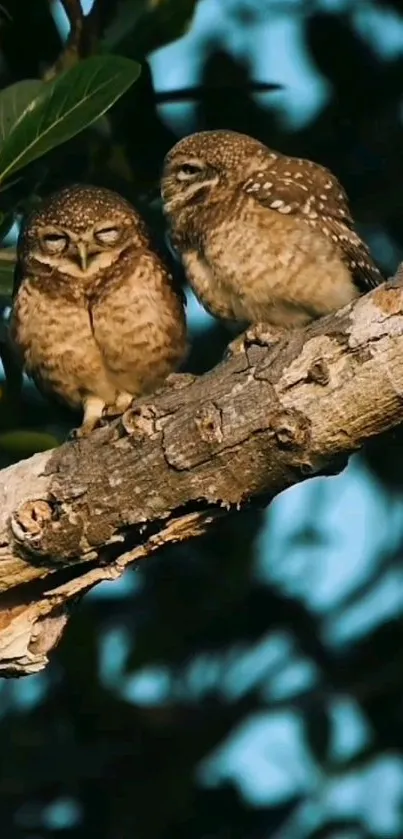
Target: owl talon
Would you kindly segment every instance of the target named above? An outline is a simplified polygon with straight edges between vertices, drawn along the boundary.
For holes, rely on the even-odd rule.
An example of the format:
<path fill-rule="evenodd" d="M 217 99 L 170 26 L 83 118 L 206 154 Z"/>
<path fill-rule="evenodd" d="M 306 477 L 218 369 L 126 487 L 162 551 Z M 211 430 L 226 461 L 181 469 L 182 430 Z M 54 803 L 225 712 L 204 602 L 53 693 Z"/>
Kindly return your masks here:
<path fill-rule="evenodd" d="M 245 346 L 248 346 L 252 344 L 268 347 L 276 343 L 283 338 L 287 331 L 285 328 L 268 324 L 258 323 L 248 329 L 244 334 L 244 338 Z"/>
<path fill-rule="evenodd" d="M 117 406 L 115 402 L 114 404 L 110 405 L 106 405 L 103 411 L 101 420 L 109 420 L 117 417 L 122 413 Z"/>
<path fill-rule="evenodd" d="M 245 333 L 243 333 L 230 342 L 227 347 L 224 354 L 224 358 L 230 358 L 245 352 Z"/>
<path fill-rule="evenodd" d="M 71 430 L 66 439 L 72 441 L 89 436 L 94 429 L 101 424 L 102 413 L 104 408 L 104 402 L 98 397 L 92 395 L 86 397 L 84 401 L 84 415 L 82 425 Z"/>
<path fill-rule="evenodd" d="M 269 347 L 276 343 L 283 338 L 287 331 L 286 329 L 268 324 L 259 323 L 250 327 L 230 343 L 227 348 L 225 355 L 227 357 L 232 357 L 240 353 L 245 352 L 248 347 L 254 344 L 260 346 Z"/>
<path fill-rule="evenodd" d="M 89 419 L 85 419 L 81 426 L 76 429 L 76 437 L 80 438 L 89 436 L 95 428 L 99 427 L 101 419 L 101 417 L 90 417 Z"/>
<path fill-rule="evenodd" d="M 94 429 L 99 425 L 99 418 L 95 421 L 85 422 L 80 426 L 76 428 L 71 429 L 66 438 L 66 441 L 76 441 L 82 438 L 89 436 Z"/>
<path fill-rule="evenodd" d="M 122 415 L 124 412 L 130 408 L 135 398 L 133 395 L 123 391 L 119 393 L 114 403 L 110 405 L 105 405 L 102 414 L 102 418 L 112 419 Z"/>

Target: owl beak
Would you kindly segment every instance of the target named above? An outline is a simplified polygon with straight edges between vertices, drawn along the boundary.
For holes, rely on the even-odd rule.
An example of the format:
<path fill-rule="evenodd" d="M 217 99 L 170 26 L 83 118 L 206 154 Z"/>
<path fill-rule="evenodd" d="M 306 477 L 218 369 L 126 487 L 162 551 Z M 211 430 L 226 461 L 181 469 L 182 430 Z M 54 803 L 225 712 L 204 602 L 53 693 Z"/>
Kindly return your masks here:
<path fill-rule="evenodd" d="M 88 264 L 88 258 L 87 247 L 85 243 L 79 242 L 77 245 L 77 250 L 82 271 L 86 271 Z"/>

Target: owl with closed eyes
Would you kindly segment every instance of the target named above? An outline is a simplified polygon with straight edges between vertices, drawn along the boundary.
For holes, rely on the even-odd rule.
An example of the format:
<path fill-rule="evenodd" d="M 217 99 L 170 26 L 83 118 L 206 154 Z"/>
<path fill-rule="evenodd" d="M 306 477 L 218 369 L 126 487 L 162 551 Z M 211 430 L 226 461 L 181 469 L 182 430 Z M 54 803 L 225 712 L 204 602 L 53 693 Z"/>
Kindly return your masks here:
<path fill-rule="evenodd" d="M 80 436 L 90 433 L 108 407 L 117 413 L 124 411 L 133 400 L 156 389 L 182 363 L 186 350 L 186 326 L 183 301 L 165 264 L 153 248 L 145 223 L 132 205 L 115 192 L 94 186 L 74 185 L 52 194 L 24 221 L 19 238 L 10 334 L 25 370 L 43 394 L 54 397 L 71 408 L 83 411 L 83 423 L 76 433 Z"/>

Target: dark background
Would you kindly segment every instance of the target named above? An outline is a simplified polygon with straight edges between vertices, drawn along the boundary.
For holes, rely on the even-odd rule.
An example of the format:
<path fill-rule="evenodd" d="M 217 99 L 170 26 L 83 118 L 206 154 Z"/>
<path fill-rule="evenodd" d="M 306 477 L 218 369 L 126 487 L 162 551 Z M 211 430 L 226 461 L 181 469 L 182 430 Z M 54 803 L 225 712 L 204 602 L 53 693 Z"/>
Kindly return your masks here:
<path fill-rule="evenodd" d="M 163 553 L 126 575 L 122 581 L 100 587 L 79 605 L 46 673 L 18 682 L 0 682 L 0 835 L 8 839 L 276 839 L 347 839 L 403 836 L 403 673 L 402 578 L 403 512 L 402 432 L 398 431 L 369 446 L 339 478 L 314 480 L 286 493 L 265 513 L 239 514 L 199 541 Z M 180 134 L 201 128 L 227 127 L 250 133 L 275 148 L 324 162 L 340 177 L 350 197 L 354 217 L 386 274 L 393 272 L 403 252 L 403 13 L 400 2 L 315 2 L 292 0 L 111 1 L 99 0 L 100 29 L 119 21 L 120 33 L 113 51 L 142 61 L 150 59 L 139 80 L 108 114 L 109 138 L 88 130 L 28 168 L 12 194 L 0 193 L 0 204 L 24 209 L 33 199 L 69 181 L 84 180 L 118 189 L 143 208 L 161 237 L 163 230 L 158 204 L 150 202 L 164 154 Z M 46 0 L 2 0 L 6 13 L 0 27 L 1 85 L 40 75 L 57 57 L 63 44 Z M 0 419 L 1 462 L 8 463 L 32 452 L 32 431 L 62 439 L 72 419 L 44 403 L 26 385 L 20 412 L 4 403 Z M 200 373 L 218 361 L 226 340 L 224 332 L 188 301 L 193 343 L 189 368 Z M 174 103 L 166 91 L 172 78 L 176 87 L 203 86 L 189 105 Z M 281 91 L 257 93 L 255 81 L 283 84 Z M 176 41 L 190 22 L 193 5 L 196 14 L 183 41 Z M 292 85 L 306 74 L 299 94 Z M 270 66 L 270 79 L 255 70 Z M 9 431 L 19 432 L 10 450 Z"/>

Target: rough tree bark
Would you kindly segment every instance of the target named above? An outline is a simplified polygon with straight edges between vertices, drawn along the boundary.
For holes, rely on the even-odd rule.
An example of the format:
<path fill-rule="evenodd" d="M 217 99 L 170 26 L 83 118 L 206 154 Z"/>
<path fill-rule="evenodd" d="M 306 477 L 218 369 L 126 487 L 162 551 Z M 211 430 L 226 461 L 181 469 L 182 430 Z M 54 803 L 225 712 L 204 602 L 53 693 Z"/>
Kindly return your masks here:
<path fill-rule="evenodd" d="M 126 412 L 121 419 L 94 432 L 88 439 L 67 443 L 55 450 L 37 455 L 0 472 L 0 676 L 21 676 L 41 670 L 60 637 L 75 599 L 99 582 L 119 577 L 128 565 L 153 553 L 162 545 L 198 536 L 221 515 L 232 513 L 246 504 L 266 505 L 278 492 L 308 477 L 342 471 L 349 455 L 370 438 L 401 423 L 403 410 L 403 285 L 398 277 L 334 315 L 295 332 L 272 346 L 250 345 L 200 378 L 182 376 L 176 383 Z"/>

